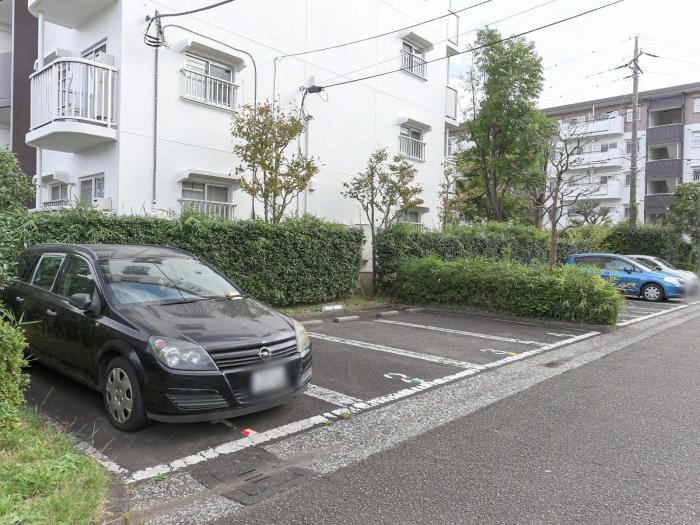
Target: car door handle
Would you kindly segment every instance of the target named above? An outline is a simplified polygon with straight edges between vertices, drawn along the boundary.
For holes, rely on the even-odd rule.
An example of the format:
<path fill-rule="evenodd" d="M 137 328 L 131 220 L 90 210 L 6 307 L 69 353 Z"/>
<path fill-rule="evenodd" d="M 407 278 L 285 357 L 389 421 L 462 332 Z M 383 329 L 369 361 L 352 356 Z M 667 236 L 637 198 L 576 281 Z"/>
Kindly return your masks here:
<path fill-rule="evenodd" d="M 53 317 L 57 316 L 57 312 L 51 309 L 47 309 L 46 312 L 46 314 Z"/>
<path fill-rule="evenodd" d="M 19 296 L 15 297 L 16 302 L 21 303 L 22 303 L 26 300 L 25 299 Z"/>

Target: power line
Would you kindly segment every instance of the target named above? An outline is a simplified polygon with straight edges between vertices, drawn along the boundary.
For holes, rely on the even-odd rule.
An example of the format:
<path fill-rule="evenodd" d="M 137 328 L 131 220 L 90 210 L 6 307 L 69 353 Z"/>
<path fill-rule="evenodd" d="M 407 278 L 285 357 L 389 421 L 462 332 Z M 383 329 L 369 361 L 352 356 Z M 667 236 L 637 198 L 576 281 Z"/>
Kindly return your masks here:
<path fill-rule="evenodd" d="M 433 46 L 447 42 L 452 40 L 472 33 L 486 26 L 490 26 L 516 17 L 553 3 L 560 0 L 549 0 L 523 10 L 512 14 L 500 19 L 486 23 L 488 24 L 476 26 L 466 31 L 439 41 L 430 44 Z M 401 56 L 395 54 L 394 56 L 366 66 L 332 77 L 320 83 L 321 84 L 335 80 L 337 78 L 346 77 L 351 74 L 366 70 L 395 60 Z M 430 48 L 428 47 L 423 47 L 419 51 L 424 52 Z"/>
<path fill-rule="evenodd" d="M 220 6 L 234 2 L 236 0 L 221 0 L 221 1 L 190 10 L 172 13 L 168 13 L 160 14 L 156 9 L 154 16 L 146 15 L 146 20 L 148 24 L 144 33 L 144 43 L 152 47 L 160 47 L 164 45 L 164 36 L 162 31 L 161 18 L 183 16 L 188 15 L 212 9 Z M 156 25 L 156 36 L 150 34 L 150 30 L 154 21 Z"/>
<path fill-rule="evenodd" d="M 282 55 L 278 58 L 294 57 L 314 53 L 335 49 L 375 39 L 410 29 L 436 21 L 447 17 L 491 2 L 493 0 L 483 0 L 483 1 L 455 11 L 451 11 L 444 15 L 442 15 L 407 26 L 375 35 L 347 42 L 306 51 Z"/>
<path fill-rule="evenodd" d="M 460 55 L 486 48 L 494 45 L 503 42 L 524 36 L 580 17 L 603 9 L 622 2 L 623 0 L 616 0 L 616 1 L 585 11 L 569 17 L 562 19 L 507 37 L 496 40 L 483 45 L 471 48 L 457 53 L 451 56 Z M 319 86 L 323 89 L 329 88 L 371 79 L 399 72 L 404 70 L 404 68 L 397 69 L 368 76 L 327 85 L 328 86 Z M 430 60 L 426 60 L 424 64 L 432 63 L 444 60 L 451 57 L 445 56 Z"/>

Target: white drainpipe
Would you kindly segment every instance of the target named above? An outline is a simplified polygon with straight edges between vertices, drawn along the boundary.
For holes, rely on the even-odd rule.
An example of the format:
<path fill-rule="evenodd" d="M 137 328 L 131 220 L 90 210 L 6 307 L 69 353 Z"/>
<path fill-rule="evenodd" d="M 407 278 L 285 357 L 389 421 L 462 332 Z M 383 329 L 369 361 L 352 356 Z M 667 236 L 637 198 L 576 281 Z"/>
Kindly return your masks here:
<path fill-rule="evenodd" d="M 36 201 L 35 205 L 36 209 L 41 209 L 41 181 L 43 173 L 43 147 L 37 147 L 36 178 Z M 39 12 L 38 17 L 38 60 L 37 58 L 38 69 L 41 69 L 44 65 L 44 58 L 45 54 L 44 49 L 44 32 L 45 28 L 43 12 Z"/>

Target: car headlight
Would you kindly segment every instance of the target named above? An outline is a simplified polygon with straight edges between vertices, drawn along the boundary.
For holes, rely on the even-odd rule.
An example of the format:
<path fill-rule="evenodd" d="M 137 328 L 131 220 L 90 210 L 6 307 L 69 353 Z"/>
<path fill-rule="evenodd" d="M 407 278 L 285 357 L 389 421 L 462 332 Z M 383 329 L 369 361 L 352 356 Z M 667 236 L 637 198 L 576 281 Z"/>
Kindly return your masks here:
<path fill-rule="evenodd" d="M 677 278 L 673 277 L 664 277 L 664 282 L 668 283 L 674 286 L 681 286 L 683 282 L 683 281 Z"/>
<path fill-rule="evenodd" d="M 169 368 L 179 370 L 217 370 L 217 367 L 207 352 L 198 345 L 190 342 L 166 337 L 154 336 L 149 339 L 149 345 L 155 355 L 162 364 Z"/>
<path fill-rule="evenodd" d="M 297 348 L 299 353 L 303 353 L 311 344 L 310 339 L 304 326 L 296 320 L 292 319 L 293 326 L 294 326 L 297 343 Z"/>

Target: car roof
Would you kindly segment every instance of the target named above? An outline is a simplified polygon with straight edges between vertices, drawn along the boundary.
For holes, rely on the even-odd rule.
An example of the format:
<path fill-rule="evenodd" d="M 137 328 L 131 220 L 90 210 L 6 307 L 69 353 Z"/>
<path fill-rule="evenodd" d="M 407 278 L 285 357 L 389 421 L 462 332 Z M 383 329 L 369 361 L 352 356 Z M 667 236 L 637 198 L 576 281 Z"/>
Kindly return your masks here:
<path fill-rule="evenodd" d="M 630 257 L 635 258 L 639 257 L 642 258 L 647 258 L 654 259 L 654 260 L 658 259 L 657 257 L 649 255 L 640 254 L 638 255 L 626 255 L 626 257 Z"/>
<path fill-rule="evenodd" d="M 27 252 L 38 251 L 44 253 L 52 251 L 70 253 L 78 253 L 97 260 L 119 258 L 152 257 L 193 257 L 190 253 L 180 249 L 172 247 L 153 245 L 113 244 L 79 244 L 57 243 L 43 243 L 31 246 L 26 250 Z"/>
<path fill-rule="evenodd" d="M 591 256 L 593 256 L 619 257 L 626 258 L 631 256 L 610 253 L 594 252 L 587 252 L 585 253 L 579 253 L 571 255 L 574 257 Z"/>

